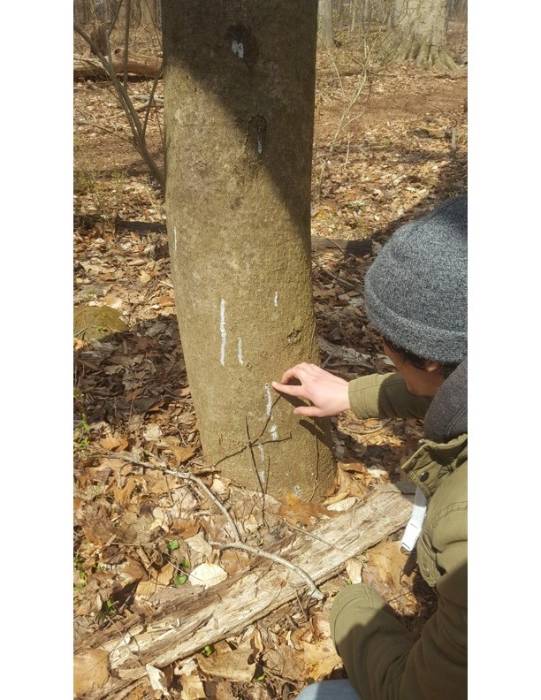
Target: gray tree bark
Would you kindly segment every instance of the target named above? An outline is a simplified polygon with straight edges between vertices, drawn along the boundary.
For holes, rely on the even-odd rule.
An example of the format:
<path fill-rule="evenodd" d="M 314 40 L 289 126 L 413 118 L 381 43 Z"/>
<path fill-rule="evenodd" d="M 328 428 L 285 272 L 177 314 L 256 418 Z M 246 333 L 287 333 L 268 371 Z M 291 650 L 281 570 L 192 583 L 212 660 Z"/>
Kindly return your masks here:
<path fill-rule="evenodd" d="M 446 22 L 448 7 L 447 0 L 395 0 L 392 19 L 393 30 L 397 38 L 396 43 L 396 60 L 414 60 L 420 67 L 432 67 L 456 70 L 458 67 L 446 49 Z"/>
<path fill-rule="evenodd" d="M 333 31 L 332 0 L 319 0 L 318 21 L 318 25 L 321 42 L 325 48 L 334 48 Z"/>
<path fill-rule="evenodd" d="M 237 484 L 279 495 L 292 492 L 305 499 L 320 498 L 333 480 L 334 464 L 329 445 L 329 423 L 294 417 L 290 403 L 275 393 L 270 385 L 286 368 L 302 361 L 319 362 L 311 290 L 310 233 L 310 196 L 317 18 L 317 5 L 300 0 L 239 0 L 220 4 L 213 0 L 165 0 L 163 4 L 165 75 L 166 165 L 166 211 L 177 311 L 183 350 L 205 456 Z"/>

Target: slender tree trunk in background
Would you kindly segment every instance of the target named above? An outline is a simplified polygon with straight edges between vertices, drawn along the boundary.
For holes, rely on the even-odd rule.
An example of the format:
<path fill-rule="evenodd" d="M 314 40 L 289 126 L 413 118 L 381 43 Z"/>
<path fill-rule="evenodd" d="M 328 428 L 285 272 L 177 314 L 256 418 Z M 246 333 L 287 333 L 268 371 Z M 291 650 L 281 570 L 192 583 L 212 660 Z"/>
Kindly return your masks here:
<path fill-rule="evenodd" d="M 162 0 L 154 0 L 154 19 L 155 25 L 160 31 L 162 28 Z"/>
<path fill-rule="evenodd" d="M 107 60 L 111 60 L 109 33 L 110 9 L 108 0 L 95 0 L 94 6 L 95 18 L 95 25 L 91 33 L 91 38 L 101 53 L 109 59 Z"/>
<path fill-rule="evenodd" d="M 421 67 L 435 67 L 439 69 L 457 70 L 458 66 L 445 48 L 446 40 L 446 20 L 448 5 L 447 0 L 395 0 L 393 15 L 393 30 L 396 36 L 396 60 L 413 60 Z"/>
<path fill-rule="evenodd" d="M 237 484 L 276 495 L 292 492 L 305 499 L 320 498 L 333 480 L 334 464 L 329 447 L 329 423 L 294 417 L 290 403 L 274 392 L 269 384 L 287 368 L 302 361 L 319 362 L 312 299 L 310 251 L 310 198 L 317 19 L 317 4 L 303 0 L 241 0 L 219 3 L 214 0 L 163 0 L 165 76 L 166 168 L 166 211 L 173 276 L 182 346 L 205 456 Z M 251 440 L 260 439 L 252 449 L 247 449 L 247 425 Z"/>
<path fill-rule="evenodd" d="M 75 0 L 74 7 L 74 16 L 76 23 L 81 25 L 85 25 L 89 22 L 90 16 L 90 11 L 89 4 L 92 0 Z"/>
<path fill-rule="evenodd" d="M 332 5 L 332 0 L 319 0 L 318 23 L 320 38 L 322 43 L 325 48 L 329 49 L 334 47 L 333 34 Z"/>
<path fill-rule="evenodd" d="M 357 26 L 359 7 L 359 0 L 351 0 L 350 7 L 350 20 L 349 31 L 350 37 L 354 32 Z"/>

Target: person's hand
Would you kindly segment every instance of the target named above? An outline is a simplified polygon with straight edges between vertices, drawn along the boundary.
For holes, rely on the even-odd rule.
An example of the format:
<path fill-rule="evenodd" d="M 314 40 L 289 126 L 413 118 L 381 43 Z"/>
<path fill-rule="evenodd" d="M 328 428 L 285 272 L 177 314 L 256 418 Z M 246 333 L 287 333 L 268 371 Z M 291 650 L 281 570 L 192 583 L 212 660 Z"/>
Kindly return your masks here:
<path fill-rule="evenodd" d="M 348 393 L 348 382 L 313 364 L 301 363 L 285 371 L 280 382 L 273 381 L 272 385 L 274 389 L 287 395 L 310 401 L 313 406 L 299 406 L 294 409 L 294 414 L 315 417 L 333 416 L 350 408 Z M 301 384 L 288 384 L 291 379 L 297 379 Z"/>

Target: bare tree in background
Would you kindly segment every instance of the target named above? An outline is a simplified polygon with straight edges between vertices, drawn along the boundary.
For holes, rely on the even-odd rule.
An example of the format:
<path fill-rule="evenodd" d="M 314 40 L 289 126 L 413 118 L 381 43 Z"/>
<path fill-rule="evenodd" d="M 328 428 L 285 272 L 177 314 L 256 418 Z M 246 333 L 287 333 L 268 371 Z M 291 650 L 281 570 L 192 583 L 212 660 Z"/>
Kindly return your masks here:
<path fill-rule="evenodd" d="M 304 499 L 320 500 L 334 477 L 333 459 L 328 444 L 328 423 L 295 415 L 289 402 L 272 391 L 270 382 L 299 361 L 319 362 L 312 297 L 310 251 L 310 201 L 317 29 L 317 4 L 303 0 L 242 0 L 220 4 L 220 12 L 214 12 L 215 0 L 166 0 L 163 5 L 165 74 L 166 170 L 166 209 L 172 269 L 182 346 L 205 454 L 210 463 L 218 463 L 222 473 L 236 483 L 277 496 L 291 492 Z M 295 27 L 295 41 L 282 28 Z"/>
<path fill-rule="evenodd" d="M 323 46 L 328 49 L 334 47 L 333 32 L 333 13 L 332 15 L 333 5 L 332 0 L 319 0 L 318 15 L 318 29 L 321 41 Z"/>
<path fill-rule="evenodd" d="M 394 53 L 395 60 L 413 60 L 419 66 L 456 71 L 459 67 L 446 49 L 446 28 L 448 8 L 448 0 L 395 0 L 391 21 L 395 44 Z"/>

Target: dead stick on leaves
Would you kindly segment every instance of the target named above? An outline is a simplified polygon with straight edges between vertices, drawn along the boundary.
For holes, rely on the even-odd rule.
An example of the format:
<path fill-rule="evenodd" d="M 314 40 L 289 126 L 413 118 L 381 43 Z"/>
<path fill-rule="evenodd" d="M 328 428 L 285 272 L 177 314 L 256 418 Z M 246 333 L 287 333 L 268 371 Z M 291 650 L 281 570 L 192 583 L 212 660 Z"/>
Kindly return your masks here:
<path fill-rule="evenodd" d="M 236 523 L 225 506 L 221 502 L 204 483 L 201 479 L 187 472 L 181 472 L 170 469 L 160 464 L 154 464 L 139 461 L 124 453 L 109 452 L 108 455 L 113 458 L 120 459 L 140 467 L 150 469 L 154 469 L 178 478 L 190 481 L 196 484 L 219 509 L 227 519 L 233 529 L 235 541 L 241 541 L 240 534 Z"/>
<path fill-rule="evenodd" d="M 293 571 L 307 583 L 310 590 L 310 595 L 317 600 L 323 600 L 324 595 L 317 586 L 314 580 L 310 577 L 308 573 L 296 565 L 279 556 L 241 542 L 228 543 L 224 544 L 215 542 L 208 542 L 212 546 L 221 549 L 226 549 L 231 548 L 243 550 L 253 555 L 268 559 L 285 567 Z"/>

